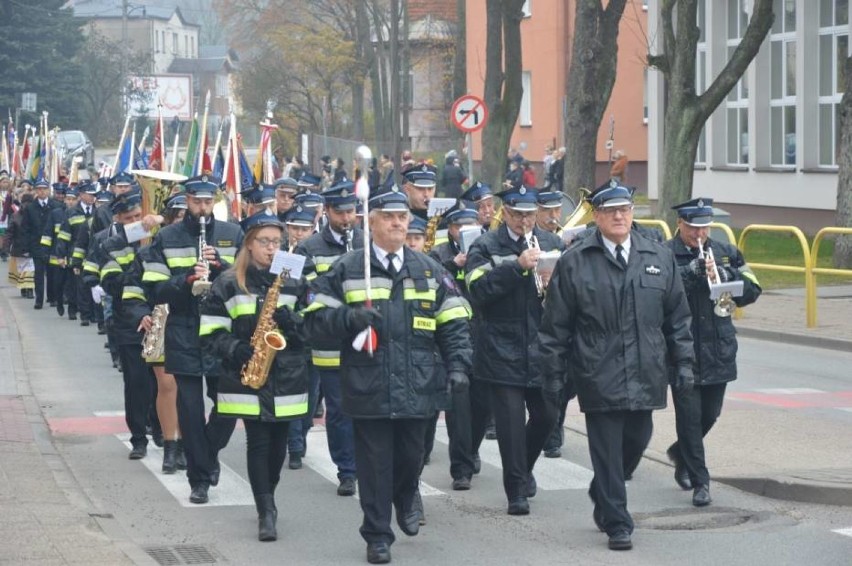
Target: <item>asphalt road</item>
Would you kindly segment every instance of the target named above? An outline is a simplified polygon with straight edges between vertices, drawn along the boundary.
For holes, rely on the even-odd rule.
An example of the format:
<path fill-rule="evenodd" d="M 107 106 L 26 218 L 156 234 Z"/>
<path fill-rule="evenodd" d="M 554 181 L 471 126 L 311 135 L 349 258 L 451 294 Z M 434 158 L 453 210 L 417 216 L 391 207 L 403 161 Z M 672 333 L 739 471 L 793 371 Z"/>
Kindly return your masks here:
<path fill-rule="evenodd" d="M 55 447 L 99 512 L 98 521 L 111 538 L 162 553 L 190 552 L 203 563 L 261 564 L 363 564 L 365 546 L 358 533 L 361 515 L 357 499 L 337 497 L 323 432 L 318 426 L 311 434 L 303 470 L 284 470 L 278 492 L 279 540 L 273 544 L 256 542 L 256 517 L 246 476 L 244 432 L 239 427 L 221 457 L 225 468 L 220 486 L 211 490 L 211 505 L 191 506 L 187 501 L 189 490 L 184 478 L 159 474 L 160 454 L 153 449 L 141 463 L 127 460 L 123 420 L 122 379 L 110 364 L 96 331 L 59 318 L 52 310 L 32 311 L 30 302 L 15 298 L 9 300 L 17 319 L 32 389 L 52 430 Z M 714 505 L 699 511 L 690 505 L 690 493 L 679 491 L 672 481 L 670 467 L 646 458 L 628 486 L 629 506 L 637 522 L 633 552 L 616 554 L 606 549 L 606 537 L 594 528 L 586 489 L 591 469 L 584 435 L 569 432 L 562 460 L 539 460 L 539 491 L 528 517 L 506 516 L 496 442 L 486 440 L 483 450 L 483 469 L 468 492 L 451 491 L 444 428 L 440 429 L 433 458 L 423 475 L 427 524 L 414 539 L 400 534 L 391 551 L 397 564 L 661 564 L 846 565 L 852 563 L 852 508 L 784 502 L 756 496 L 716 483 L 713 487 Z M 829 392 L 849 391 L 852 354 L 741 339 L 740 379 L 731 389 L 731 395 L 781 388 L 805 388 Z M 802 423 L 830 423 L 832 430 L 848 432 L 852 413 L 838 408 L 811 408 Z M 737 420 L 723 415 L 718 436 L 750 442 L 784 443 L 758 426 L 725 433 L 725 422 Z M 663 412 L 656 419 L 655 447 L 671 438 L 670 416 Z M 721 466 L 726 450 L 715 446 L 712 466 Z M 733 400 L 726 410 L 735 415 L 743 400 Z M 761 422 L 761 406 L 751 417 Z M 577 425 L 581 419 L 573 414 L 568 421 Z M 784 411 L 790 408 L 767 407 L 767 411 Z"/>

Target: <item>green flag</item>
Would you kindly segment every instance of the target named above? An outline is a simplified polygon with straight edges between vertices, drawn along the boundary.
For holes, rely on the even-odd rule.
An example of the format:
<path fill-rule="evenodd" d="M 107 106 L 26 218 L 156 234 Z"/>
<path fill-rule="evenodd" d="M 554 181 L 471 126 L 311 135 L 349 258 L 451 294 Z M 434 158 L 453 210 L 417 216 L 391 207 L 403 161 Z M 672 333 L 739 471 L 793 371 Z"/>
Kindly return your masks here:
<path fill-rule="evenodd" d="M 197 158 L 198 132 L 198 125 L 197 116 L 193 120 L 188 142 L 183 170 L 183 174 L 188 177 L 191 177 L 195 175 L 195 162 Z"/>

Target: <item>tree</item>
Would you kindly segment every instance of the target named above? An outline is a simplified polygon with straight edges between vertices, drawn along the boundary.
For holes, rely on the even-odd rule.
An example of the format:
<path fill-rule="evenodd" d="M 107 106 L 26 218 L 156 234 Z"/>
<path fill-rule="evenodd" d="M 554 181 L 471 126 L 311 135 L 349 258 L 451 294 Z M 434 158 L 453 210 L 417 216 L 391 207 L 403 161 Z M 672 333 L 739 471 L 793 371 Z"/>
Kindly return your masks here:
<path fill-rule="evenodd" d="M 59 9 L 67 2 L 63 0 L 43 0 L 37 3 L 29 3 L 10 0 L 0 0 L 0 108 L 10 108 L 14 113 L 19 95 L 24 92 L 35 92 L 38 97 L 38 117 L 44 111 L 49 111 L 49 125 L 70 128 L 75 126 L 79 118 L 79 110 L 76 97 L 72 94 L 81 87 L 78 77 L 78 69 L 72 60 L 82 45 L 83 39 L 80 30 L 81 23 L 73 18 L 72 11 Z M 39 119 L 33 115 L 30 119 L 37 124 Z"/>
<path fill-rule="evenodd" d="M 661 166 L 662 176 L 659 192 L 658 211 L 670 223 L 675 220 L 671 206 L 690 198 L 692 190 L 694 163 L 701 131 L 706 121 L 743 75 L 758 52 L 774 20 L 772 0 L 754 0 L 752 15 L 743 37 L 725 66 L 702 95 L 696 93 L 695 75 L 697 45 L 700 34 L 697 25 L 697 0 L 662 0 L 660 17 L 664 51 L 659 55 L 649 54 L 647 63 L 664 74 L 666 93 L 666 103 L 664 121 L 664 143 Z"/>
<path fill-rule="evenodd" d="M 85 41 L 75 60 L 80 69 L 79 82 L 85 88 L 77 88 L 76 93 L 81 121 L 95 145 L 116 140 L 122 130 L 124 113 L 122 95 L 123 89 L 131 99 L 140 93 L 133 90 L 133 85 L 126 81 L 127 76 L 147 74 L 150 67 L 150 56 L 142 52 L 127 52 L 121 41 L 110 39 L 91 27 Z"/>
<path fill-rule="evenodd" d="M 482 158 L 480 178 L 496 187 L 501 185 L 504 173 L 509 142 L 519 113 L 523 90 L 522 83 L 522 52 L 520 26 L 523 15 L 522 8 L 525 0 L 486 0 L 486 66 L 484 90 L 484 101 L 489 110 L 489 118 L 482 134 Z"/>
<path fill-rule="evenodd" d="M 627 0 L 611 0 L 604 9 L 602 0 L 577 0 L 576 7 L 571 63 L 568 79 L 566 129 L 566 148 L 564 185 L 570 192 L 582 187 L 593 189 L 595 184 L 597 136 L 603 114 L 608 104 L 616 78 L 619 25 Z"/>
<path fill-rule="evenodd" d="M 837 208 L 835 225 L 841 227 L 852 227 L 852 57 L 847 57 L 845 63 L 845 88 L 840 107 L 840 127 L 841 131 L 840 146 L 838 153 L 838 163 L 839 169 L 837 193 Z M 842 236 L 837 238 L 835 244 L 833 261 L 836 268 L 852 268 L 852 237 Z"/>

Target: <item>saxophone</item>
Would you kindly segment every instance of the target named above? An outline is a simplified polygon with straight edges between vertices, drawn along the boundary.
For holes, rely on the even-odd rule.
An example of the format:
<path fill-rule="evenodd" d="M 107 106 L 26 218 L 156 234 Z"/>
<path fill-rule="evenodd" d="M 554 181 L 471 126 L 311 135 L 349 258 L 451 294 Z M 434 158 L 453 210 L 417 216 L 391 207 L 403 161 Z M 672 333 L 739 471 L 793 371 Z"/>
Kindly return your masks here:
<path fill-rule="evenodd" d="M 164 355 L 164 338 L 166 322 L 169 312 L 168 304 L 155 305 L 151 315 L 152 319 L 152 328 L 145 334 L 142 345 L 142 356 L 148 363 L 161 362 Z"/>
<path fill-rule="evenodd" d="M 254 389 L 260 389 L 266 383 L 270 369 L 277 352 L 283 350 L 286 346 L 286 340 L 278 329 L 272 317 L 277 305 L 280 292 L 280 287 L 285 272 L 281 272 L 276 278 L 268 291 L 261 311 L 258 317 L 258 322 L 250 342 L 255 352 L 241 371 L 241 384 Z"/>
<path fill-rule="evenodd" d="M 435 214 L 428 220 L 425 232 L 425 240 L 422 252 L 427 253 L 434 247 L 438 226 L 442 218 L 443 214 Z"/>

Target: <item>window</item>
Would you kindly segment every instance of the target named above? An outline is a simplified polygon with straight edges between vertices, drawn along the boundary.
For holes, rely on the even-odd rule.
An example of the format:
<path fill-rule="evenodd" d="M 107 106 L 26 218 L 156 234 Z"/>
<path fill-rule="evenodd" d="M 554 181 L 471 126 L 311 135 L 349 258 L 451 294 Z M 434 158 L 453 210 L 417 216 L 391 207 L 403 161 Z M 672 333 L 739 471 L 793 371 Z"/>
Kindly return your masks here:
<path fill-rule="evenodd" d="M 217 97 L 224 98 L 228 97 L 230 93 L 229 90 L 229 84 L 228 75 L 222 74 L 217 74 L 215 84 L 215 93 Z"/>
<path fill-rule="evenodd" d="M 770 164 L 776 166 L 796 165 L 796 30 L 796 0 L 774 0 L 775 19 L 770 38 Z"/>
<path fill-rule="evenodd" d="M 748 90 L 746 78 L 742 77 L 728 95 L 726 101 L 726 160 L 729 165 L 743 165 L 748 164 L 749 135 L 748 130 Z M 729 60 L 738 46 L 748 24 L 747 15 L 744 10 L 744 0 L 728 0 L 728 9 L 727 19 L 729 27 L 727 35 L 727 54 Z"/>
<path fill-rule="evenodd" d="M 178 35 L 175 31 L 172 34 L 172 54 L 177 56 L 178 52 L 178 46 L 179 44 Z"/>
<path fill-rule="evenodd" d="M 185 34 L 184 39 L 184 57 L 188 58 L 190 56 L 189 45 L 189 36 Z"/>
<path fill-rule="evenodd" d="M 705 31 L 706 27 L 706 4 L 705 0 L 699 0 L 697 8 L 697 26 L 699 29 L 699 41 L 697 45 L 696 56 L 696 73 L 695 82 L 697 95 L 702 94 L 706 90 L 707 74 L 707 47 Z M 695 158 L 695 164 L 703 165 L 707 162 L 706 151 L 706 129 L 702 127 Z"/>
<path fill-rule="evenodd" d="M 191 39 L 191 56 L 192 58 L 196 58 L 195 37 L 196 36 L 192 36 Z"/>
<path fill-rule="evenodd" d="M 524 18 L 531 17 L 531 8 L 532 0 L 525 0 L 523 5 L 522 8 L 522 13 Z"/>
<path fill-rule="evenodd" d="M 848 55 L 848 0 L 821 0 L 820 9 L 819 52 L 819 115 L 818 120 L 819 142 L 819 165 L 824 166 L 836 166 L 840 135 L 839 109 L 845 82 L 845 59 Z"/>
<path fill-rule="evenodd" d="M 531 81 L 531 71 L 522 71 L 522 87 L 523 91 L 522 96 L 519 115 L 519 126 L 532 126 Z"/>

